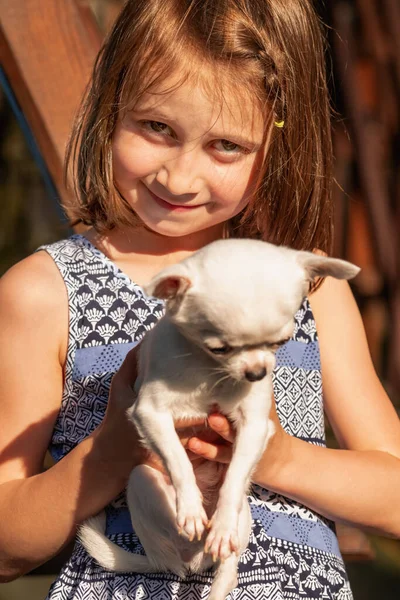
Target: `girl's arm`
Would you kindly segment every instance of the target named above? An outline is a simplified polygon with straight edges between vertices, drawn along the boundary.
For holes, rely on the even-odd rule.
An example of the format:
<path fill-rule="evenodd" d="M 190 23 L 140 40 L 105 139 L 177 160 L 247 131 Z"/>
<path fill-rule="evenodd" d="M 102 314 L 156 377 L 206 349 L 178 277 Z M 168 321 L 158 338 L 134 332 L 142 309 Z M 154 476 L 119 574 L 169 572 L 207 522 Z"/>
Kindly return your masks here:
<path fill-rule="evenodd" d="M 57 553 L 75 535 L 78 524 L 101 510 L 123 490 L 130 472 L 136 465 L 145 462 L 156 468 L 162 468 L 160 462 L 140 446 L 135 430 L 126 417 L 126 410 L 134 400 L 132 389 L 136 376 L 136 350 L 129 352 L 119 371 L 113 378 L 106 413 L 101 425 L 60 461 L 44 473 L 41 468 L 59 410 L 63 388 L 63 367 L 66 357 L 68 337 L 68 304 L 65 286 L 53 261 L 46 253 L 41 252 L 26 259 L 11 269 L 0 282 L 0 583 L 14 579 L 46 561 Z M 184 444 L 192 426 L 201 427 L 199 420 L 189 421 L 175 423 Z"/>
<path fill-rule="evenodd" d="M 271 440 L 253 476 L 253 482 L 306 505 L 328 518 L 371 529 L 390 536 L 400 537 L 400 422 L 392 405 L 377 377 L 372 364 L 361 318 L 348 284 L 328 278 L 310 300 L 317 324 L 320 346 L 325 410 L 337 438 L 343 450 L 321 448 L 293 437 L 284 432 L 275 413 L 277 431 Z M 195 450 L 203 456 L 215 460 L 229 460 L 229 448 L 202 443 L 198 439 L 189 441 L 189 448 L 194 451 L 196 442 L 201 445 Z M 233 433 L 227 421 L 220 416 L 209 418 L 211 426 L 227 439 L 232 439 Z"/>
<path fill-rule="evenodd" d="M 39 565 L 54 555 L 73 537 L 78 523 L 100 510 L 122 490 L 129 472 L 141 457 L 135 454 L 134 433 L 122 412 L 121 403 L 132 402 L 131 389 L 126 381 L 136 370 L 135 356 L 113 382 L 113 390 L 119 401 L 100 427 L 58 463 L 42 474 L 43 460 L 60 406 L 63 384 L 63 365 L 65 360 L 68 330 L 68 307 L 66 290 L 57 269 L 49 256 L 42 252 L 26 259 L 11 269 L 0 282 L 0 581 L 11 580 Z"/>
<path fill-rule="evenodd" d="M 329 518 L 372 529 L 388 535 L 400 537 L 400 423 L 392 404 L 381 385 L 373 367 L 360 314 L 350 289 L 347 283 L 328 278 L 317 292 L 310 297 L 319 336 L 325 411 L 342 450 L 320 448 L 279 432 L 277 450 L 281 452 L 273 465 L 269 465 L 268 448 L 255 475 L 255 482 L 288 496 L 308 506 Z"/>

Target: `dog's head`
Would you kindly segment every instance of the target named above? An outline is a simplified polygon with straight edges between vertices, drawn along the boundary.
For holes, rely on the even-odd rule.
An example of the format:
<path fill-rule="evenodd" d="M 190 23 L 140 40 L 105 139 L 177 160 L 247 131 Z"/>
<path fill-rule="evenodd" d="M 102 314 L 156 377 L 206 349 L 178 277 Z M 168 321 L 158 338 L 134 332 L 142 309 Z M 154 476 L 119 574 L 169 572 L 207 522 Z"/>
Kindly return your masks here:
<path fill-rule="evenodd" d="M 330 276 L 340 279 L 350 279 L 359 272 L 359 268 L 345 261 L 325 257 L 308 252 L 298 251 L 255 240 L 232 239 L 213 242 L 180 263 L 166 268 L 153 278 L 145 288 L 147 294 L 165 300 L 168 315 L 185 336 L 195 343 L 222 365 L 227 374 L 237 380 L 258 381 L 274 369 L 276 350 L 293 335 L 294 316 L 308 292 L 310 283 L 315 278 Z"/>

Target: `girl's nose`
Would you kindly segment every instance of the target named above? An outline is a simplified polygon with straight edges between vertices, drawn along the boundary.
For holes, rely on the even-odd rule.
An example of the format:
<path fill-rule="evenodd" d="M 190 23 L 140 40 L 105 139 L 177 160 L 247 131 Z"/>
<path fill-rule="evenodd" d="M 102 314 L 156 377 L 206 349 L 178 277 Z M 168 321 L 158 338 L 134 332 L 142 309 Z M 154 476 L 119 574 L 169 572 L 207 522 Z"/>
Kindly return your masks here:
<path fill-rule="evenodd" d="M 165 160 L 158 171 L 156 178 L 157 182 L 161 184 L 171 194 L 175 196 L 187 194 L 195 194 L 200 193 L 203 181 L 200 172 L 200 158 L 195 149 L 188 151 L 181 151 L 176 157 Z"/>

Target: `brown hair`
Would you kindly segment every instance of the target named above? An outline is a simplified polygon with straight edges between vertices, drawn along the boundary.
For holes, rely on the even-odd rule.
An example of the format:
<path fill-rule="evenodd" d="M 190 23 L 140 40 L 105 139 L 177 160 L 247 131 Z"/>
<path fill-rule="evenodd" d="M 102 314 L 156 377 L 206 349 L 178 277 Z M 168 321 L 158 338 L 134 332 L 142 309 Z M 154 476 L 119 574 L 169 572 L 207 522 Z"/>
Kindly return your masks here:
<path fill-rule="evenodd" d="M 128 0 L 107 39 L 96 61 L 92 79 L 74 127 L 67 151 L 66 172 L 72 167 L 76 198 L 66 209 L 71 217 L 92 225 L 101 232 L 118 225 L 131 225 L 138 221 L 132 210 L 118 193 L 113 182 L 111 142 L 118 116 L 129 105 L 134 105 L 143 93 L 164 82 L 170 74 L 180 72 L 190 76 L 190 70 L 210 71 L 221 93 L 228 79 L 239 81 L 241 88 L 264 107 L 266 128 L 270 128 L 272 109 L 274 121 L 284 121 L 284 128 L 273 128 L 257 191 L 245 209 L 231 221 L 230 234 L 235 237 L 255 237 L 299 249 L 331 251 L 332 235 L 332 156 L 329 103 L 325 73 L 324 42 L 320 23 L 309 0 Z"/>

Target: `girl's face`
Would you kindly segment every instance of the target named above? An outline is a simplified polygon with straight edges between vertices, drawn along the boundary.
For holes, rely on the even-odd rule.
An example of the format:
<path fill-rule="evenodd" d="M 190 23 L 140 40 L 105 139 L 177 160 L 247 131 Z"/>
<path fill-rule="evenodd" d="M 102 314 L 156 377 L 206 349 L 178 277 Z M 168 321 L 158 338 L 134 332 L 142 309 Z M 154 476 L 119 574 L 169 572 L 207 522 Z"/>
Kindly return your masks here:
<path fill-rule="evenodd" d="M 165 236 L 178 237 L 204 231 L 204 241 L 221 236 L 223 224 L 243 209 L 253 193 L 263 160 L 265 150 L 264 137 L 265 123 L 260 110 L 248 100 L 244 101 L 234 89 L 226 89 L 225 101 L 222 105 L 208 97 L 202 85 L 188 81 L 172 92 L 145 94 L 133 110 L 129 112 L 118 122 L 113 140 L 113 158 L 114 180 L 119 191 L 148 229 Z M 164 89 L 168 88 L 174 81 L 166 81 Z"/>

